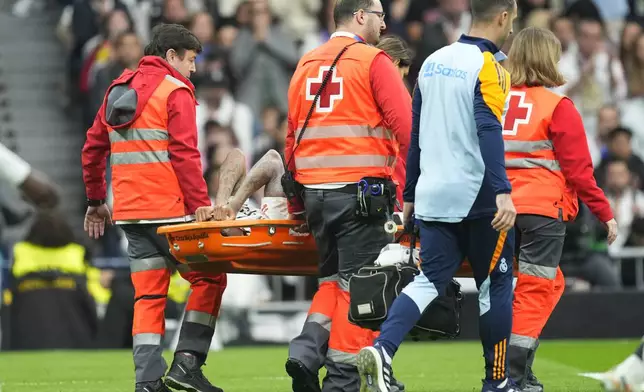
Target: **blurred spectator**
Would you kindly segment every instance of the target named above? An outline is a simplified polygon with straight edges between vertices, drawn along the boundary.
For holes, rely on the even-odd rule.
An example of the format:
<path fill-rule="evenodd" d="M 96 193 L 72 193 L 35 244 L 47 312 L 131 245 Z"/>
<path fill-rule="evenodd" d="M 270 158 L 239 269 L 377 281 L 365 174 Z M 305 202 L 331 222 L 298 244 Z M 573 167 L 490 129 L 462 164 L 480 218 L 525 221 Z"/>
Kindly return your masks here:
<path fill-rule="evenodd" d="M 625 161 L 632 175 L 629 174 L 629 179 L 636 188 L 642 189 L 644 184 L 644 161 L 634 153 L 631 145 L 632 133 L 628 128 L 618 127 L 609 132 L 608 139 L 608 145 L 607 158 L 602 161 L 597 169 L 597 180 L 600 185 L 605 184 L 607 186 L 610 179 L 606 177 L 608 175 L 607 166 L 615 159 Z"/>
<path fill-rule="evenodd" d="M 196 65 L 198 66 L 204 63 L 206 57 L 216 49 L 215 34 L 215 26 L 214 21 L 211 15 L 205 12 L 198 12 L 192 16 L 189 28 L 194 35 L 198 38 L 202 45 L 202 51 L 198 56 L 196 60 Z"/>
<path fill-rule="evenodd" d="M 633 46 L 637 38 L 642 32 L 642 26 L 638 23 L 630 21 L 624 25 L 620 39 L 619 50 L 620 59 L 624 66 L 626 77 L 630 78 L 630 68 L 632 64 L 634 56 L 633 50 Z M 630 96 L 630 89 L 629 94 Z"/>
<path fill-rule="evenodd" d="M 256 137 L 253 143 L 254 147 L 253 156 L 253 165 L 270 150 L 283 151 L 286 134 L 288 130 L 288 120 L 286 115 L 280 112 L 278 108 L 274 107 L 266 107 L 263 112 L 262 117 L 262 133 Z"/>
<path fill-rule="evenodd" d="M 83 48 L 82 67 L 79 79 L 79 89 L 84 98 L 88 93 L 90 99 L 84 99 L 85 124 L 87 127 L 91 126 L 96 113 L 93 109 L 91 98 L 91 89 L 94 87 L 96 72 L 105 66 L 113 56 L 112 52 L 115 41 L 120 34 L 130 30 L 132 26 L 128 15 L 124 10 L 117 9 L 107 14 L 102 22 L 100 33 L 88 41 Z"/>
<path fill-rule="evenodd" d="M 410 2 L 405 19 L 407 26 L 407 34 L 403 35 L 405 37 L 409 40 L 409 43 L 413 46 L 422 39 L 423 27 L 426 21 L 426 18 L 431 17 L 431 14 L 438 5 L 438 0 L 410 0 Z"/>
<path fill-rule="evenodd" d="M 186 3 L 182 0 L 164 0 L 162 12 L 158 19 L 153 21 L 153 25 L 160 23 L 170 23 L 183 24 L 187 22 L 189 15 L 188 9 L 186 7 Z"/>
<path fill-rule="evenodd" d="M 567 280 L 573 280 L 573 290 L 583 287 L 591 287 L 603 289 L 615 289 L 621 286 L 620 277 L 614 261 L 609 257 L 606 248 L 606 234 L 603 225 L 593 216 L 585 205 L 580 204 L 580 211 L 575 221 L 567 222 L 562 260 L 560 266 Z"/>
<path fill-rule="evenodd" d="M 517 0 L 517 5 L 519 10 L 519 14 L 518 18 L 522 21 L 525 22 L 530 15 L 536 11 L 550 8 L 550 0 Z"/>
<path fill-rule="evenodd" d="M 270 0 L 270 11 L 278 18 L 283 21 L 283 25 L 285 32 L 299 41 L 298 46 L 302 43 L 303 39 L 307 34 L 318 31 L 319 25 L 317 17 L 317 13 L 323 8 L 323 0 Z"/>
<path fill-rule="evenodd" d="M 316 30 L 310 32 L 305 35 L 299 49 L 299 55 L 301 56 L 310 51 L 316 48 L 329 40 L 331 35 L 335 29 L 335 24 L 333 18 L 333 10 L 334 0 L 321 0 L 323 5 L 318 14 L 318 25 Z"/>
<path fill-rule="evenodd" d="M 208 159 L 207 165 L 216 167 L 214 168 L 219 168 L 228 155 L 228 153 L 239 146 L 238 140 L 232 129 L 210 119 L 205 125 L 207 149 L 206 156 Z"/>
<path fill-rule="evenodd" d="M 143 47 L 135 32 L 127 31 L 118 35 L 115 40 L 110 55 L 110 60 L 96 71 L 95 79 L 90 91 L 91 108 L 89 114 L 92 116 L 96 114 L 101 106 L 106 92 L 111 83 L 115 79 L 126 69 L 135 70 L 139 61 L 143 55 Z"/>
<path fill-rule="evenodd" d="M 620 126 L 620 114 L 619 109 L 614 105 L 608 104 L 602 106 L 597 113 L 597 126 L 596 133 L 592 133 L 587 130 L 588 136 L 589 148 L 593 162 L 593 165 L 596 166 L 604 159 L 608 156 L 608 151 L 609 135 L 612 130 Z"/>
<path fill-rule="evenodd" d="M 14 260 L 11 272 L 14 279 L 10 317 L 10 349 L 85 349 L 93 346 L 97 330 L 97 319 L 95 303 L 88 290 L 87 279 L 87 262 L 90 258 L 86 248 L 76 242 L 71 228 L 62 213 L 51 211 L 40 211 L 36 217 L 25 240 L 15 245 L 13 255 Z"/>
<path fill-rule="evenodd" d="M 387 27 L 387 33 L 398 36 L 405 37 L 407 36 L 407 32 L 406 17 L 412 4 L 412 0 L 390 0 L 382 2 L 386 15 L 385 20 Z"/>
<path fill-rule="evenodd" d="M 644 34 L 640 33 L 636 37 L 630 47 L 629 55 L 627 57 L 627 62 L 625 65 L 626 74 L 628 77 L 628 91 L 630 97 L 639 97 L 644 96 Z"/>
<path fill-rule="evenodd" d="M 287 95 L 290 78 L 298 60 L 298 54 L 293 39 L 282 30 L 281 26 L 273 23 L 266 0 L 258 0 L 253 3 L 251 27 L 242 27 L 235 41 L 231 53 L 230 62 L 238 81 L 236 95 L 239 100 L 250 107 L 254 116 L 259 117 L 263 108 L 269 105 L 275 105 L 283 112 L 287 112 L 288 108 Z"/>
<path fill-rule="evenodd" d="M 229 50 L 231 49 L 237 36 L 238 32 L 238 28 L 232 23 L 227 23 L 229 24 L 224 24 L 219 28 L 217 36 L 217 41 L 224 49 Z"/>
<path fill-rule="evenodd" d="M 578 22 L 576 33 L 578 52 L 568 52 L 562 55 L 559 66 L 562 73 L 568 82 L 555 90 L 560 93 L 570 97 L 579 109 L 582 115 L 586 128 L 594 132 L 597 110 L 606 103 L 625 98 L 627 93 L 627 88 L 621 63 L 611 48 L 606 45 L 604 31 L 600 20 L 585 19 Z"/>
<path fill-rule="evenodd" d="M 634 186 L 634 180 L 628 166 L 628 162 L 622 159 L 614 159 L 605 164 L 606 176 L 606 185 L 605 190 L 614 212 L 615 218 L 618 223 L 618 239 L 608 247 L 612 251 L 621 249 L 629 241 L 631 233 L 631 225 L 636 218 L 644 218 L 644 193 Z"/>
<path fill-rule="evenodd" d="M 206 150 L 210 145 L 210 136 L 206 136 L 211 132 L 213 122 L 222 127 L 230 128 L 235 140 L 235 147 L 239 146 L 245 154 L 252 157 L 252 146 L 254 117 L 248 106 L 235 100 L 229 89 L 229 84 L 223 73 L 213 73 L 199 82 L 197 114 L 196 112 L 200 140 L 199 148 L 202 153 L 202 160 Z"/>
<path fill-rule="evenodd" d="M 468 10 L 468 0 L 438 0 L 438 8 L 426 12 L 423 19 L 422 32 L 418 39 L 414 41 L 412 37 L 411 45 L 417 54 L 416 59 L 411 67 L 409 75 L 410 85 L 414 85 L 423 62 L 426 58 L 437 50 L 456 41 L 461 35 L 467 33 L 471 24 L 471 16 Z"/>
<path fill-rule="evenodd" d="M 127 13 L 127 8 L 124 4 L 117 0 L 76 0 L 71 10 L 67 15 L 67 20 L 62 22 L 69 22 L 68 26 L 69 30 L 63 25 L 60 30 L 65 31 L 69 31 L 69 39 L 72 43 L 70 57 L 70 74 L 74 85 L 79 81 L 78 76 L 82 71 L 84 55 L 84 50 L 88 41 L 97 36 L 101 31 L 101 23 L 103 23 L 111 11 L 116 10 L 121 10 Z"/>
<path fill-rule="evenodd" d="M 562 55 L 566 54 L 570 52 L 575 52 L 577 49 L 577 44 L 575 38 L 575 27 L 573 21 L 567 17 L 562 15 L 556 15 L 551 18 L 550 23 L 550 28 L 554 33 L 560 41 L 562 46 Z"/>

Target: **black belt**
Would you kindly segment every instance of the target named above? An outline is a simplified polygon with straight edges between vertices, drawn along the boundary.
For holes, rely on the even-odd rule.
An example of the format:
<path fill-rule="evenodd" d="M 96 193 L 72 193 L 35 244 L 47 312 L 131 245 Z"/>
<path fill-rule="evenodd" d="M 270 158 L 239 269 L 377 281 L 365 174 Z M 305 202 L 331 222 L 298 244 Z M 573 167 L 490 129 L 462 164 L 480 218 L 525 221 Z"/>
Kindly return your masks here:
<path fill-rule="evenodd" d="M 358 190 L 358 183 L 352 183 L 339 188 L 329 188 L 327 189 L 323 188 L 319 189 L 315 188 L 304 188 L 307 190 L 321 190 L 341 193 L 350 194 L 357 194 Z M 382 180 L 386 182 L 390 182 L 392 180 L 383 179 Z"/>
<path fill-rule="evenodd" d="M 342 193 L 349 194 L 353 194 L 353 195 L 357 194 L 357 184 L 348 184 L 344 186 L 339 188 L 305 188 L 306 191 L 316 191 L 321 190 L 325 191 Z"/>

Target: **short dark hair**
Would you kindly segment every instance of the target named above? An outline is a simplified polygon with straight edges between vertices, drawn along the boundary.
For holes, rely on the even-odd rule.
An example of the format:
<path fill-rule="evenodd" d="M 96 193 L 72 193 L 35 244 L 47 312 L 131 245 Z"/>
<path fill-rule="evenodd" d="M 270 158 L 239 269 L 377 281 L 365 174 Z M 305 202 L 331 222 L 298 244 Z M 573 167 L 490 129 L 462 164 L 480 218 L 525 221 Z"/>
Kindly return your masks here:
<path fill-rule="evenodd" d="M 515 4 L 515 0 L 471 0 L 471 12 L 473 21 L 490 21 L 497 15 L 502 12 L 506 11 L 510 12 L 514 10 Z"/>
<path fill-rule="evenodd" d="M 191 50 L 201 54 L 202 49 L 202 45 L 194 34 L 184 26 L 177 24 L 159 24 L 152 29 L 152 37 L 149 43 L 145 48 L 144 55 L 149 56 L 156 56 L 165 58 L 167 51 L 171 49 L 175 50 L 181 59 L 185 54 L 185 52 Z"/>
<path fill-rule="evenodd" d="M 60 210 L 38 210 L 25 239 L 28 242 L 42 247 L 53 248 L 57 248 L 65 246 L 76 241 L 74 233 L 65 216 Z"/>
<path fill-rule="evenodd" d="M 337 26 L 343 23 L 348 19 L 352 17 L 355 12 L 361 9 L 367 9 L 373 6 L 373 0 L 336 0 L 334 8 L 333 16 L 336 27 Z"/>
<path fill-rule="evenodd" d="M 625 135 L 630 140 L 633 136 L 633 132 L 628 128 L 621 126 L 619 126 L 610 131 L 608 135 L 608 141 L 612 141 L 617 137 L 621 135 Z"/>

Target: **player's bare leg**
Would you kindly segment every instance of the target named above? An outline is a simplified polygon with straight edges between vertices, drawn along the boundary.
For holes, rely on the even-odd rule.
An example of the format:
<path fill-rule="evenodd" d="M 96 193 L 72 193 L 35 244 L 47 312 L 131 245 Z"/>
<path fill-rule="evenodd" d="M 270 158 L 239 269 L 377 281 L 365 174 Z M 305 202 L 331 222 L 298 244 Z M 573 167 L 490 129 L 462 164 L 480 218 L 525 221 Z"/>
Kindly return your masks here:
<path fill-rule="evenodd" d="M 222 214 L 220 206 L 225 206 L 231 197 L 239 188 L 246 175 L 246 158 L 243 152 L 239 149 L 233 149 L 227 156 L 220 168 L 219 178 L 219 182 L 215 199 L 215 205 L 214 218 L 217 220 L 224 220 L 216 218 Z M 224 234 L 230 236 L 240 236 L 244 235 L 244 231 L 236 228 L 225 229 Z"/>
<path fill-rule="evenodd" d="M 223 220 L 234 219 L 237 213 L 242 207 L 245 201 L 249 199 L 253 194 L 264 186 L 264 197 L 285 197 L 281 184 L 281 177 L 284 172 L 284 167 L 282 159 L 279 153 L 274 150 L 270 150 L 253 166 L 232 196 L 222 203 L 218 197 L 216 201 L 215 220 Z"/>
<path fill-rule="evenodd" d="M 246 158 L 243 152 L 239 149 L 233 149 L 227 156 L 220 168 L 218 189 L 215 198 L 215 205 L 223 205 L 227 203 L 232 195 L 238 190 L 242 182 L 246 176 Z"/>

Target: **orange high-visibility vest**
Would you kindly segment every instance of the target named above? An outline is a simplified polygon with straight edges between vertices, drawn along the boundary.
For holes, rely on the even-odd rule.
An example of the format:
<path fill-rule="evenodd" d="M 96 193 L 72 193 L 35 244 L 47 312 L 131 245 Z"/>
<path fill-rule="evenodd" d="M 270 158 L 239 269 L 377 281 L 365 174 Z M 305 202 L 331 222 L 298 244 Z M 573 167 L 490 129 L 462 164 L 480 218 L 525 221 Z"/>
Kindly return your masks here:
<path fill-rule="evenodd" d="M 550 138 L 549 128 L 554 110 L 563 97 L 543 87 L 513 87 L 508 98 L 508 109 L 504 116 L 503 133 L 505 145 L 505 158 L 508 177 L 512 186 L 512 199 L 518 214 L 536 214 L 566 221 L 574 219 L 578 211 L 577 194 L 567 183 L 560 169 Z"/>
<path fill-rule="evenodd" d="M 167 101 L 170 94 L 181 87 L 193 92 L 186 85 L 174 77 L 167 75 L 151 96 L 140 115 L 129 128 L 117 129 L 108 128 L 111 145 L 112 188 L 113 196 L 113 217 L 114 221 L 135 220 L 155 220 L 177 218 L 188 216 L 184 203 L 184 196 L 171 163 L 168 150 L 169 138 L 167 126 L 168 122 Z"/>
<path fill-rule="evenodd" d="M 318 101 L 299 145 L 294 153 L 295 167 L 295 179 L 303 185 L 348 182 L 357 182 L 364 177 L 391 178 L 398 153 L 398 145 L 392 132 L 381 125 L 383 119 L 373 97 L 369 76 L 371 63 L 382 50 L 357 42 L 348 48 L 339 61 Z M 355 42 L 353 38 L 340 36 L 333 38 L 325 44 L 303 56 L 292 78 L 289 90 L 289 115 L 297 125 L 295 136 L 296 141 L 314 98 L 333 61 L 344 47 Z"/>

